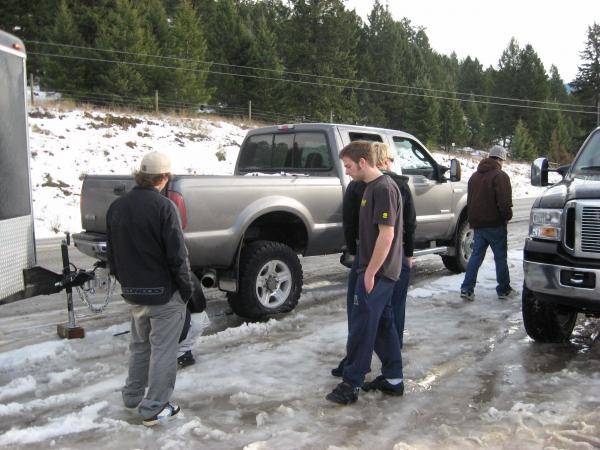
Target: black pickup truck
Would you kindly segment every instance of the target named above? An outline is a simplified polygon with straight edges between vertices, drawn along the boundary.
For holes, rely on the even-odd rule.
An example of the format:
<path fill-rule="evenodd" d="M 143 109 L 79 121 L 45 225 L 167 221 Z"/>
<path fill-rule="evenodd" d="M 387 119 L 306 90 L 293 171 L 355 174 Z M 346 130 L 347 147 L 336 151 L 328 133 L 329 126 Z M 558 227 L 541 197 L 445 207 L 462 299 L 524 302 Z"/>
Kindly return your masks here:
<path fill-rule="evenodd" d="M 534 203 L 531 212 L 529 234 L 524 246 L 524 283 L 522 297 L 522 310 L 525 328 L 529 336 L 540 342 L 564 342 L 570 338 L 579 312 L 600 318 L 600 126 L 588 137 L 577 154 L 572 164 L 555 169 L 564 178 L 546 190 Z M 533 162 L 531 170 L 531 183 L 536 186 L 548 186 L 548 159 L 540 158 Z"/>

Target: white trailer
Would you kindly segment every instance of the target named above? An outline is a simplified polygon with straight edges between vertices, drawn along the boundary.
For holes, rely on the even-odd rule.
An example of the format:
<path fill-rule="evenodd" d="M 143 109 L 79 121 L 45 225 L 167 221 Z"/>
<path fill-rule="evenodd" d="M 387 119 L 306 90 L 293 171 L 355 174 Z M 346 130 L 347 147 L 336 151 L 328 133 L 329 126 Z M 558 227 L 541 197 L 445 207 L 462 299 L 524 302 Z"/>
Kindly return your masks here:
<path fill-rule="evenodd" d="M 0 304 L 17 300 L 25 297 L 26 285 L 24 270 L 34 267 L 36 262 L 34 230 L 30 178 L 30 155 L 27 130 L 25 49 L 23 43 L 17 38 L 0 30 Z"/>

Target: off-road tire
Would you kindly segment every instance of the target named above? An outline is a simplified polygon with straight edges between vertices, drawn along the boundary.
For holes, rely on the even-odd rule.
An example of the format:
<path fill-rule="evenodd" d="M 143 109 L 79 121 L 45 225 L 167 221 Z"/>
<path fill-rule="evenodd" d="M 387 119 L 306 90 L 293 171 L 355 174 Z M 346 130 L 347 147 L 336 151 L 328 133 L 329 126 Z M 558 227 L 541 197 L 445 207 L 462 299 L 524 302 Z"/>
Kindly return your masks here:
<path fill-rule="evenodd" d="M 571 335 L 577 320 L 577 312 L 556 304 L 544 301 L 543 294 L 537 293 L 527 289 L 524 284 L 522 292 L 522 312 L 525 329 L 528 335 L 537 342 L 550 343 L 558 343 L 567 342 Z"/>
<path fill-rule="evenodd" d="M 454 241 L 455 251 L 455 255 L 441 255 L 442 261 L 445 267 L 453 273 L 461 273 L 466 271 L 469 258 L 472 252 L 473 242 L 473 230 L 469 225 L 465 217 L 458 225 Z"/>
<path fill-rule="evenodd" d="M 248 244 L 242 251 L 239 268 L 239 288 L 237 293 L 228 294 L 228 301 L 233 311 L 239 316 L 253 320 L 260 320 L 273 315 L 292 311 L 297 305 L 302 290 L 303 278 L 302 268 L 297 254 L 288 246 L 279 242 L 267 241 L 258 241 Z M 285 273 L 289 271 L 289 286 L 282 283 L 281 292 L 289 292 L 286 296 L 281 298 L 274 302 L 274 306 L 266 305 L 260 301 L 258 292 L 263 294 L 263 299 L 270 293 L 258 282 L 261 277 L 261 270 L 265 273 L 273 273 L 277 271 L 265 268 L 270 262 Z"/>

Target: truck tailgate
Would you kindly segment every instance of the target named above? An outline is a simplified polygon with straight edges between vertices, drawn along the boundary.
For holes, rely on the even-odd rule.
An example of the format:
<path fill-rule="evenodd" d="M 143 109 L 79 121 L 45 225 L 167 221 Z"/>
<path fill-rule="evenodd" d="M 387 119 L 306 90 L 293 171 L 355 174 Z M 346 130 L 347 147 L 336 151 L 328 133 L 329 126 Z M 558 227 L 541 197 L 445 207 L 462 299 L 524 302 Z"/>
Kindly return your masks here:
<path fill-rule="evenodd" d="M 83 182 L 81 196 L 81 210 L 82 228 L 89 232 L 102 233 L 106 233 L 106 214 L 111 203 L 117 198 L 130 190 L 135 184 L 134 180 L 132 175 L 119 175 L 115 176 L 103 175 L 86 176 Z"/>

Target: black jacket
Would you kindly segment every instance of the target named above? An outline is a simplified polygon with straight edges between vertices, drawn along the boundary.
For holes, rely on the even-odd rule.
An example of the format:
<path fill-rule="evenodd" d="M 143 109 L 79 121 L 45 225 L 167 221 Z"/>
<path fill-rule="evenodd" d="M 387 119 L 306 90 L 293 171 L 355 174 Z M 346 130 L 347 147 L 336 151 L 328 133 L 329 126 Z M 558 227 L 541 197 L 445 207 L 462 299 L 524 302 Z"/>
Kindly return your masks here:
<path fill-rule="evenodd" d="M 366 186 L 365 182 L 355 181 L 351 181 L 348 186 L 344 195 L 343 202 L 343 223 L 346 245 L 349 253 L 355 255 L 356 253 L 356 242 L 358 238 L 358 225 L 361 200 Z M 403 211 L 403 238 L 404 254 L 407 258 L 413 256 L 414 248 L 414 235 L 416 228 L 416 213 L 412 196 L 408 183 L 409 178 L 392 172 L 383 171 L 383 173 L 391 177 L 396 183 L 400 191 L 402 197 Z"/>
<path fill-rule="evenodd" d="M 470 178 L 468 184 L 467 206 L 468 220 L 472 228 L 497 227 L 507 223 L 512 217 L 512 190 L 509 176 L 501 170 L 501 164 L 492 158 L 485 158 L 479 164 L 477 170 Z"/>
<path fill-rule="evenodd" d="M 178 213 L 175 205 L 153 188 L 134 187 L 131 191 L 116 200 L 110 205 L 107 216 L 108 257 L 111 271 L 121 284 L 123 297 L 132 303 L 143 305 L 157 305 L 167 303 L 175 291 L 179 291 L 183 300 L 187 301 L 193 294 L 193 285 L 187 250 L 185 246 Z"/>
<path fill-rule="evenodd" d="M 397 185 L 401 193 L 403 208 L 403 248 L 404 256 L 408 257 L 412 257 L 414 252 L 414 238 L 416 227 L 416 212 L 412 195 L 408 183 L 409 178 L 406 176 L 400 175 L 393 172 L 381 171 L 385 174 L 391 177 Z"/>

